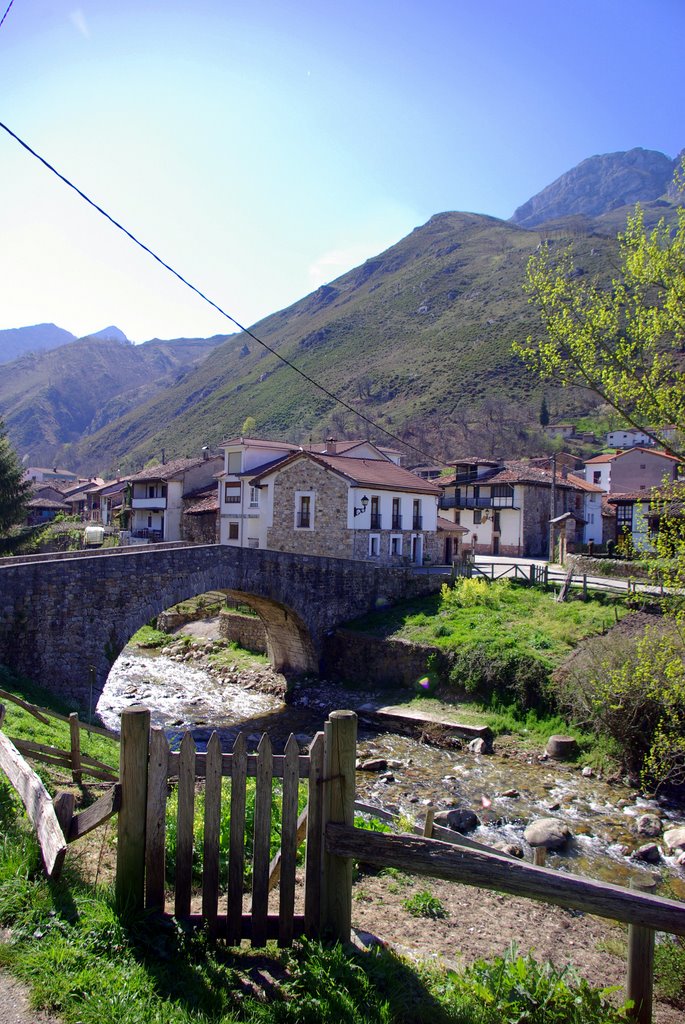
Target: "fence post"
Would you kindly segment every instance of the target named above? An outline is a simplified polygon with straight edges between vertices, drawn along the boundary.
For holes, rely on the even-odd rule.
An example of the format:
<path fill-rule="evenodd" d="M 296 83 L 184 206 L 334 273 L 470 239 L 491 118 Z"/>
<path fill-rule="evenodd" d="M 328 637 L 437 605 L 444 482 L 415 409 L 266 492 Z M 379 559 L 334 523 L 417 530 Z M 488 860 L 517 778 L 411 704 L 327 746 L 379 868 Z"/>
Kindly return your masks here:
<path fill-rule="evenodd" d="M 78 713 L 74 712 L 69 714 L 70 736 L 70 751 L 72 771 L 72 779 L 75 784 L 80 786 L 82 782 L 80 739 L 80 731 Z"/>
<path fill-rule="evenodd" d="M 435 810 L 434 805 L 430 804 L 426 807 L 426 812 L 423 830 L 423 837 L 432 838 Z"/>
<path fill-rule="evenodd" d="M 628 924 L 628 954 L 626 992 L 627 996 L 634 1004 L 630 1019 L 637 1024 L 652 1024 L 653 980 L 653 971 L 655 932 L 652 928 Z M 655 892 L 656 880 L 652 877 L 641 879 L 632 879 L 631 888 L 645 892 Z"/>
<path fill-rule="evenodd" d="M 357 716 L 353 711 L 341 710 L 330 714 L 324 730 L 324 807 L 323 824 L 324 844 L 327 823 L 331 822 L 353 826 L 354 820 L 355 779 Z M 336 940 L 349 943 L 351 934 L 352 888 L 352 858 L 336 856 L 327 852 L 324 847 L 322 887 L 322 931 L 331 935 Z"/>
<path fill-rule="evenodd" d="M 115 904 L 118 914 L 125 911 L 138 912 L 143 910 L 144 900 L 146 818 L 150 714 L 149 709 L 139 706 L 125 710 L 121 717 L 120 750 L 120 769 L 121 803 L 118 821 L 118 837 L 115 894 Z"/>
<path fill-rule="evenodd" d="M 548 587 L 549 579 L 549 566 L 547 562 L 544 567 L 544 585 Z"/>

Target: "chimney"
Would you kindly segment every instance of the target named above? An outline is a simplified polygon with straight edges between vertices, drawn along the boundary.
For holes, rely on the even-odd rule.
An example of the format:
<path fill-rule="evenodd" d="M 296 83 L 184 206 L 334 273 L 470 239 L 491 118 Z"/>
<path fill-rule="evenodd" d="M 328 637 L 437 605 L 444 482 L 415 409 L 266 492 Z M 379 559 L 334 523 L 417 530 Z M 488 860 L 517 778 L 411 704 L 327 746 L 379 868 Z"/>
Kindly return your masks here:
<path fill-rule="evenodd" d="M 331 437 L 326 439 L 326 443 L 325 454 L 333 455 L 337 454 L 337 443 L 335 439 Z"/>
<path fill-rule="evenodd" d="M 567 480 L 568 476 L 568 469 L 566 465 L 561 466 L 561 479 L 563 480 Z"/>
<path fill-rule="evenodd" d="M 209 459 L 209 446 L 206 445 L 201 448 L 203 458 L 205 461 Z"/>

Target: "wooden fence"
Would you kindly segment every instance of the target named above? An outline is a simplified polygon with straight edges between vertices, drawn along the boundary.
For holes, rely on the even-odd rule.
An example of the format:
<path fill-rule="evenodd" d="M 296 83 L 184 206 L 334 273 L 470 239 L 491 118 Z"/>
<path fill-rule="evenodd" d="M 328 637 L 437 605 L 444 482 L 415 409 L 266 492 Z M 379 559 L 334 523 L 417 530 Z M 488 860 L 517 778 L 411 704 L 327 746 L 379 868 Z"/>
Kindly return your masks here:
<path fill-rule="evenodd" d="M 175 916 L 206 927 L 212 934 L 234 943 L 248 937 L 254 946 L 262 946 L 269 938 L 287 946 L 299 935 L 315 936 L 326 930 L 350 935 L 352 862 L 324 852 L 323 835 L 329 820 L 352 825 L 356 744 L 356 716 L 351 712 L 333 712 L 305 755 L 300 753 L 296 740 L 291 736 L 282 755 L 273 755 L 268 735 L 262 736 L 256 753 L 247 753 L 245 736 L 240 733 L 230 754 L 221 752 L 218 736 L 213 733 L 205 752 L 197 752 L 191 734 L 184 735 L 179 752 L 171 751 L 162 729 L 149 729 L 149 711 L 133 708 L 122 715 L 120 774 L 121 794 L 117 856 L 116 899 L 119 910 L 166 911 L 167 809 L 170 781 L 177 782 L 175 869 L 169 905 Z M 193 892 L 193 870 L 200 852 L 193 849 L 198 782 L 204 782 L 203 836 L 201 844 L 201 879 Z M 297 847 L 303 838 L 306 845 L 302 911 L 295 913 Z M 231 805 L 225 878 L 221 878 L 220 833 L 223 799 Z M 254 779 L 254 808 L 250 839 L 252 848 L 250 865 L 246 865 L 247 779 Z M 272 805 L 277 798 L 281 812 L 280 845 L 275 857 L 270 856 Z M 298 796 L 301 784 L 307 787 L 307 815 L 298 815 Z M 251 906 L 243 910 L 247 866 L 251 873 Z M 278 910 L 269 914 L 269 893 L 278 881 Z M 221 780 L 230 780 L 230 797 Z"/>
<path fill-rule="evenodd" d="M 585 574 L 575 574 L 559 569 L 554 569 L 547 563 L 525 563 L 498 561 L 480 561 L 466 560 L 454 563 L 451 572 L 452 577 L 474 577 L 493 581 L 504 578 L 519 579 L 530 585 L 537 586 L 551 586 L 557 584 L 581 589 L 585 596 L 590 590 L 621 594 L 634 594 L 640 592 L 663 596 L 665 592 L 663 585 L 654 586 L 631 579 L 611 579 Z"/>

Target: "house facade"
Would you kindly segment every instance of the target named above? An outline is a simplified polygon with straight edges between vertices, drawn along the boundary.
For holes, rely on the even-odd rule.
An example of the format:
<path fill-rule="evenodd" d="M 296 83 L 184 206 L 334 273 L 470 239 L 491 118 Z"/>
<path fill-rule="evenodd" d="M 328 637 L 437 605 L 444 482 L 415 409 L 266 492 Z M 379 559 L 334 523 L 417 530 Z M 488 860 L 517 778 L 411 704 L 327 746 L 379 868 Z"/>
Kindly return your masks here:
<path fill-rule="evenodd" d="M 444 481 L 441 513 L 468 530 L 462 541 L 464 549 L 475 554 L 506 555 L 516 557 L 546 557 L 549 551 L 550 535 L 550 521 L 569 512 L 572 522 L 572 533 L 567 522 L 564 533 L 569 550 L 591 541 L 601 543 L 601 488 L 563 470 L 558 474 L 531 462 L 467 459 L 455 464 L 455 476 Z"/>
<path fill-rule="evenodd" d="M 585 461 L 585 479 L 610 494 L 647 491 L 662 484 L 664 479 L 673 480 L 678 476 L 680 463 L 675 457 L 665 452 L 650 448 L 635 447 L 600 455 Z"/>
<path fill-rule="evenodd" d="M 155 465 L 129 478 L 130 488 L 130 530 L 133 540 L 176 541 L 184 539 L 183 522 L 183 495 L 207 486 L 216 487 L 216 478 L 222 469 L 223 461 L 221 456 L 193 459 L 178 459 Z"/>
<path fill-rule="evenodd" d="M 224 443 L 225 468 L 220 480 L 220 543 L 316 555 L 373 560 L 383 564 L 402 564 L 441 560 L 445 538 L 438 538 L 437 508 L 440 489 L 399 466 L 390 453 L 368 442 L 327 442 L 325 446 L 292 447 L 285 443 L 241 438 Z"/>

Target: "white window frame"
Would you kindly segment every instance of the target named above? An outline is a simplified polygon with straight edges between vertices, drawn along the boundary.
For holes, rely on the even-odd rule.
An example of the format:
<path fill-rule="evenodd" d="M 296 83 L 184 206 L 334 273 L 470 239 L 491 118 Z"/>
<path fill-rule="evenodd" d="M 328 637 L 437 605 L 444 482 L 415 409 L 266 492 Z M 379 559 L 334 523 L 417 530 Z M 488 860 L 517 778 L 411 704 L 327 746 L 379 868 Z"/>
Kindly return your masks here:
<path fill-rule="evenodd" d="M 381 537 L 379 533 L 369 534 L 368 541 L 368 553 L 369 557 L 376 558 L 380 558 Z M 374 552 L 374 546 L 376 550 Z"/>
<path fill-rule="evenodd" d="M 403 552 L 403 538 L 402 534 L 390 534 L 390 555 L 396 557 L 401 557 Z"/>
<path fill-rule="evenodd" d="M 259 508 L 260 500 L 260 487 L 250 486 L 249 501 L 249 508 Z"/>
<path fill-rule="evenodd" d="M 295 504 L 293 525 L 295 530 L 302 531 L 313 531 L 315 526 L 315 491 L 295 491 Z M 301 513 L 302 498 L 309 498 L 309 525 L 305 526 L 299 525 L 299 520 Z"/>

